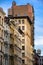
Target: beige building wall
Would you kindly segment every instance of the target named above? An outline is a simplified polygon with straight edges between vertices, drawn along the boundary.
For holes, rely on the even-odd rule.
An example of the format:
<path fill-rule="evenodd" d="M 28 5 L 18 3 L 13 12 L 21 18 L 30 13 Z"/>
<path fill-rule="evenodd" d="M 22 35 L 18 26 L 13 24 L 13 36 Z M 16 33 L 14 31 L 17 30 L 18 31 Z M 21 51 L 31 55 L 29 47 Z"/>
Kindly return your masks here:
<path fill-rule="evenodd" d="M 32 65 L 33 64 L 31 60 L 31 57 L 33 60 L 32 55 L 33 51 L 31 47 L 32 47 L 31 42 L 31 26 L 28 19 L 27 18 L 25 19 L 26 18 L 22 19 L 21 17 L 20 22 L 21 20 L 21 24 L 19 24 L 20 29 L 21 28 L 25 35 L 24 34 L 24 38 L 22 35 L 21 39 L 24 39 L 24 43 L 22 43 L 22 47 L 23 45 L 25 47 L 24 51 L 22 48 L 22 53 L 25 53 L 25 57 L 21 57 L 25 60 L 25 64 L 30 65 Z M 22 24 L 22 20 L 24 20 L 24 24 Z M 22 28 L 24 25 L 24 31 Z M 32 53 L 31 54 L 31 52 L 32 52 Z"/>
<path fill-rule="evenodd" d="M 0 8 L 0 65 L 2 64 L 3 65 L 4 63 L 4 20 L 5 14 L 2 8 Z"/>
<path fill-rule="evenodd" d="M 31 24 L 28 18 L 27 17 L 25 18 L 24 16 L 24 19 L 21 15 L 21 17 L 14 17 L 13 21 L 14 21 L 17 26 L 18 24 L 18 26 L 17 30 L 19 28 L 23 31 L 24 35 L 19 35 L 21 34 L 18 35 L 17 33 L 18 38 L 20 36 L 21 41 L 22 41 L 21 45 L 22 49 L 21 53 L 22 59 L 22 63 L 28 65 L 33 65 L 33 61 L 32 63 L 33 59 L 32 53 L 33 54 L 34 54 L 33 51 L 34 50 L 32 45 L 31 42 Z M 15 49 L 15 53 L 18 53 L 19 56 L 18 50 L 17 52 Z M 15 35 L 17 32 L 16 30 L 16 32 Z M 24 49 L 23 47 L 24 45 Z"/>

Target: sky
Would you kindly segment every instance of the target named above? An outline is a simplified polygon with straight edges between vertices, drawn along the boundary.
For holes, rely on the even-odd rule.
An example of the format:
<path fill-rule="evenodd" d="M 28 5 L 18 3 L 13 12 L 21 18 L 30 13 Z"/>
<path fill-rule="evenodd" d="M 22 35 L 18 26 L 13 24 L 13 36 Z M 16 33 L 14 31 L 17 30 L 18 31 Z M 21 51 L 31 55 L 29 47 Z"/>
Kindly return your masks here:
<path fill-rule="evenodd" d="M 7 14 L 8 8 L 10 8 L 12 4 L 12 1 L 14 1 L 18 4 L 16 5 L 24 5 L 28 3 L 30 3 L 34 8 L 34 12 L 35 20 L 34 21 L 35 23 L 34 28 L 35 26 L 34 35 L 35 33 L 34 37 L 35 41 L 34 39 L 35 47 L 34 45 L 35 49 L 41 49 L 41 55 L 43 55 L 43 0 L 0 0 L 0 7 L 2 7 Z"/>

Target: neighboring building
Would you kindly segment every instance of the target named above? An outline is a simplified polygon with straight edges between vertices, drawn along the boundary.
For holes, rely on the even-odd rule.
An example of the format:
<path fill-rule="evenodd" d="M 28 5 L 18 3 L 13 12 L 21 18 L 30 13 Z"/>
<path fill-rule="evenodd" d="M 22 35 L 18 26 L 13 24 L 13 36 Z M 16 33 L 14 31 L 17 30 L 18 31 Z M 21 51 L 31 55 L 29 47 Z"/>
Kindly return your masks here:
<path fill-rule="evenodd" d="M 4 65 L 4 21 L 5 13 L 1 7 L 0 8 L 0 65 Z"/>
<path fill-rule="evenodd" d="M 7 40 L 9 40 L 9 42 L 5 40 L 7 42 L 7 45 L 8 45 L 6 50 L 8 53 L 7 53 L 7 58 L 6 59 L 8 58 L 7 62 L 6 63 L 5 65 L 9 64 L 8 65 L 21 65 L 22 64 L 22 56 L 21 56 L 21 50 L 23 49 L 21 48 L 22 41 L 21 40 L 20 37 L 22 34 L 25 34 L 22 32 L 23 31 L 18 28 L 17 27 L 14 21 L 14 19 L 8 17 L 5 17 L 5 22 L 6 24 L 5 24 L 5 27 L 7 25 L 7 27 L 9 29 L 9 33 L 7 34 Z M 6 29 L 8 33 L 8 30 Z M 9 34 L 9 36 L 8 35 Z M 10 40 L 9 40 L 10 39 Z"/>
<path fill-rule="evenodd" d="M 9 26 L 6 19 L 6 22 L 4 17 L 4 50 L 5 48 L 4 53 L 4 65 L 9 65 L 9 50 L 10 44 L 9 46 L 10 40 L 10 30 Z"/>
<path fill-rule="evenodd" d="M 40 56 L 39 61 L 39 65 L 43 65 L 43 56 Z"/>
<path fill-rule="evenodd" d="M 40 57 L 37 53 L 35 49 L 34 52 L 34 65 L 39 65 L 39 61 Z"/>
<path fill-rule="evenodd" d="M 15 2 L 13 2 L 12 5 L 12 7 L 8 9 L 8 17 L 12 17 L 14 20 L 15 21 L 19 23 L 18 26 L 24 33 L 26 35 L 22 35 L 21 38 L 22 42 L 23 41 L 21 45 L 22 45 L 22 61 L 23 65 L 25 64 L 28 65 L 33 65 L 34 59 L 33 60 L 34 51 L 33 53 L 34 47 L 34 13 L 33 8 L 30 4 L 17 6 Z"/>
<path fill-rule="evenodd" d="M 34 65 L 43 65 L 43 59 L 42 61 L 43 57 L 42 55 L 41 57 L 41 50 L 39 48 L 38 50 L 34 50 L 34 58 L 35 62 L 34 60 Z"/>

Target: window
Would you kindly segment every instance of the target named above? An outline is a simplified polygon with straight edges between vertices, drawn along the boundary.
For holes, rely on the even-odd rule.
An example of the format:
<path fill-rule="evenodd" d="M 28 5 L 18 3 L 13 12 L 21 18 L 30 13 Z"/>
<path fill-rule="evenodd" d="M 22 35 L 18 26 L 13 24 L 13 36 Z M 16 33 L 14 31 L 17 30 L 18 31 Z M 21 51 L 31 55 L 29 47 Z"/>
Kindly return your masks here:
<path fill-rule="evenodd" d="M 22 39 L 22 43 L 24 44 L 25 43 L 25 39 Z"/>
<path fill-rule="evenodd" d="M 18 23 L 16 19 L 15 18 L 15 21 L 13 22 L 16 26 Z"/>
<path fill-rule="evenodd" d="M 43 62 L 43 59 L 42 60 Z"/>
<path fill-rule="evenodd" d="M 19 26 L 19 29 L 21 29 L 21 26 Z"/>
<path fill-rule="evenodd" d="M 21 24 L 21 20 L 19 20 L 19 24 Z"/>
<path fill-rule="evenodd" d="M 22 24 L 24 24 L 24 20 L 22 20 Z"/>
<path fill-rule="evenodd" d="M 23 65 L 25 62 L 25 60 L 22 60 Z"/>
<path fill-rule="evenodd" d="M 26 35 L 22 34 L 22 38 L 23 37 Z"/>
<path fill-rule="evenodd" d="M 24 26 L 22 26 L 22 30 L 24 30 Z"/>
<path fill-rule="evenodd" d="M 40 60 L 41 62 L 41 59 Z"/>
<path fill-rule="evenodd" d="M 41 63 L 39 64 L 41 65 Z"/>
<path fill-rule="evenodd" d="M 25 46 L 22 46 L 22 50 L 25 50 Z"/>
<path fill-rule="evenodd" d="M 23 57 L 25 57 L 25 53 L 23 51 L 22 56 Z"/>
<path fill-rule="evenodd" d="M 2 19 L 2 26 L 3 24 L 3 17 Z"/>

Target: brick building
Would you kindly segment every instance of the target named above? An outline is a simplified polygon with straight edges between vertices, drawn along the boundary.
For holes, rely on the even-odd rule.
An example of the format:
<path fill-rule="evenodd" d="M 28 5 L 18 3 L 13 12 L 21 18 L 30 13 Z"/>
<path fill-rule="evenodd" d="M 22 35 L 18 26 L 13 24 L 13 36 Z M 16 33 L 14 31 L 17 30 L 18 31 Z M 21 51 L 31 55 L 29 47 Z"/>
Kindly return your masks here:
<path fill-rule="evenodd" d="M 28 65 L 32 65 L 34 61 L 33 57 L 34 53 L 33 54 L 34 46 L 34 11 L 33 6 L 29 5 L 31 4 L 23 5 L 16 5 L 16 2 L 13 2 L 11 8 L 8 9 L 8 17 L 14 17 L 15 21 L 19 23 L 18 26 L 24 33 L 25 35 L 21 37 L 22 42 L 23 40 L 22 47 L 22 63 Z M 24 44 L 23 45 L 23 43 L 24 43 Z M 27 51 L 27 49 L 28 49 L 28 50 Z"/>

